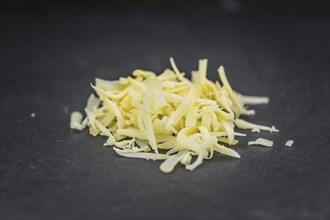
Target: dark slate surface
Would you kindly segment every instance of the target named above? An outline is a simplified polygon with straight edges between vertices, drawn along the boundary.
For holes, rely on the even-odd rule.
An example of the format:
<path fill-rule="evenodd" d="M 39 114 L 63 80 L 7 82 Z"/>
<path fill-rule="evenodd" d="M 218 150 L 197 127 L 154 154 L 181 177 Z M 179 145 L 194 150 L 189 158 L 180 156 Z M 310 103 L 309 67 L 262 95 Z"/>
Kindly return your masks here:
<path fill-rule="evenodd" d="M 329 4 L 325 2 L 275 2 L 268 4 L 225 1 L 221 2 L 182 4 L 159 4 L 148 2 L 125 7 L 126 3 L 114 5 L 101 2 L 96 6 L 86 2 L 81 4 L 53 2 L 49 5 L 28 4 L 8 5 L 2 8 L 1 29 L 1 215 L 2 219 L 19 218 L 57 219 L 62 218 L 86 219 L 97 218 L 179 218 L 202 219 L 212 218 L 239 219 L 329 219 Z M 164 174 L 159 171 L 160 162 L 121 158 L 110 148 L 102 147 L 105 138 L 93 138 L 86 132 L 72 132 L 69 128 L 69 115 L 72 110 L 82 110 L 88 96 L 92 91 L 88 84 L 96 77 L 113 79 L 130 74 L 136 68 L 148 69 L 158 72 L 169 66 L 169 56 L 175 57 L 180 68 L 187 73 L 197 67 L 198 58 L 209 58 L 209 77 L 213 80 L 217 79 L 216 69 L 220 64 L 224 65 L 233 87 L 244 94 L 270 96 L 270 105 L 256 107 L 257 115 L 247 118 L 255 122 L 277 126 L 280 130 L 279 134 L 260 133 L 260 136 L 274 140 L 273 149 L 247 146 L 247 141 L 257 138 L 258 134 L 252 133 L 246 138 L 241 138 L 237 150 L 243 157 L 238 160 L 216 155 L 193 172 L 186 171 L 179 165 L 172 174 Z M 296 141 L 291 149 L 283 145 L 289 138 Z M 30 113 L 37 113 L 35 118 L 30 117 Z"/>

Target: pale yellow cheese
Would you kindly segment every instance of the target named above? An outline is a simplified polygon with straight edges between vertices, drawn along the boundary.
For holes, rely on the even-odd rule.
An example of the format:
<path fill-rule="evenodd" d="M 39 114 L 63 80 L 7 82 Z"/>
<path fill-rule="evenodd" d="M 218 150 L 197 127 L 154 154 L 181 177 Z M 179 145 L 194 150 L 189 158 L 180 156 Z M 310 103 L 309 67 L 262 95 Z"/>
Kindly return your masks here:
<path fill-rule="evenodd" d="M 113 148 L 116 152 L 117 153 L 122 156 L 126 157 L 137 158 L 145 159 L 150 160 L 148 159 L 155 160 L 164 160 L 168 158 L 168 156 L 164 154 L 151 153 L 139 152 L 126 152 L 117 148 L 113 147 Z"/>
<path fill-rule="evenodd" d="M 285 146 L 291 147 L 293 145 L 294 141 L 292 140 L 288 140 L 285 144 Z"/>
<path fill-rule="evenodd" d="M 207 79 L 207 59 L 199 60 L 198 69 L 192 72 L 192 80 L 187 79 L 175 64 L 174 59 L 170 57 L 170 63 L 173 70 L 165 69 L 159 76 L 155 72 L 138 69 L 133 71 L 132 76 L 125 77 L 112 81 L 95 78 L 95 85 L 91 85 L 98 97 L 93 94 L 89 96 L 85 110 L 86 116 L 83 120 L 83 114 L 74 111 L 71 115 L 70 128 L 82 131 L 87 125 L 91 136 L 101 135 L 106 137 L 105 146 L 112 146 L 116 153 L 125 157 L 159 160 L 165 160 L 160 166 L 161 171 L 167 173 L 172 172 L 176 165 L 180 163 L 188 170 L 193 170 L 203 163 L 204 159 L 211 159 L 214 155 L 214 151 L 232 157 L 241 158 L 237 152 L 224 144 L 233 145 L 237 144 L 236 136 L 245 136 L 247 135 L 236 131 L 235 128 L 248 129 L 255 131 L 266 130 L 272 132 L 278 131 L 274 126 L 270 127 L 250 123 L 240 119 L 240 115 L 254 115 L 256 111 L 247 108 L 246 104 L 266 104 L 270 100 L 266 97 L 244 96 L 233 90 L 222 66 L 218 70 L 220 81 L 213 82 Z M 259 144 L 267 146 L 271 146 L 271 142 L 262 138 L 248 144 Z"/>
<path fill-rule="evenodd" d="M 273 145 L 273 141 L 268 140 L 263 138 L 259 138 L 254 141 L 250 141 L 249 140 L 248 145 L 259 145 L 268 147 L 272 147 Z"/>
<path fill-rule="evenodd" d="M 182 151 L 174 155 L 168 157 L 160 166 L 160 170 L 166 173 L 172 172 L 172 171 L 176 165 L 181 159 L 188 151 Z"/>
<path fill-rule="evenodd" d="M 80 112 L 79 112 L 76 111 L 71 114 L 70 128 L 73 129 L 79 130 L 83 130 L 84 128 L 81 123 L 83 116 Z"/>
<path fill-rule="evenodd" d="M 235 124 L 238 128 L 245 129 L 250 129 L 254 131 L 252 132 L 258 132 L 259 130 L 263 130 L 273 132 L 280 132 L 274 126 L 270 127 L 256 124 L 251 123 L 241 119 L 237 119 L 235 120 Z"/>

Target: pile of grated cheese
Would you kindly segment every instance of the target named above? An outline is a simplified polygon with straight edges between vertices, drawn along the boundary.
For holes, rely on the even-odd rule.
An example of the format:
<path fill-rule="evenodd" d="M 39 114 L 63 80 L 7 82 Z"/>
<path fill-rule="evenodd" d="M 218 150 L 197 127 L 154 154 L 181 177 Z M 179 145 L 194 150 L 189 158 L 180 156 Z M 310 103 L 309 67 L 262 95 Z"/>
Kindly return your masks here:
<path fill-rule="evenodd" d="M 244 134 L 235 132 L 235 127 L 242 129 L 248 129 L 256 133 L 262 130 L 273 132 L 279 132 L 276 128 L 251 123 L 238 118 L 242 115 L 254 115 L 255 111 L 246 109 L 246 105 L 268 104 L 269 99 L 265 97 L 244 96 L 234 91 L 229 83 L 222 65 L 218 70 L 220 81 L 213 82 L 207 79 L 207 59 L 199 60 L 198 70 L 192 72 L 192 80 L 185 78 L 183 72 L 179 71 L 173 59 L 170 58 L 172 69 L 166 69 L 159 76 L 152 72 L 138 69 L 132 72 L 132 76 L 122 77 L 118 80 L 110 81 L 96 78 L 95 85 L 91 85 L 98 97 L 91 93 L 85 109 L 86 116 L 83 120 L 83 115 L 79 112 L 72 112 L 70 127 L 77 130 L 82 130 L 88 126 L 90 134 L 94 136 L 100 135 L 108 137 L 105 146 L 112 146 L 116 153 L 125 157 L 159 160 L 165 160 L 160 166 L 160 170 L 166 173 L 171 172 L 179 162 L 187 169 L 192 171 L 206 159 L 211 159 L 216 152 L 236 158 L 240 158 L 239 154 L 229 146 L 237 145 L 236 136 L 247 136 Z M 258 141 L 251 143 L 270 146 L 267 141 Z"/>

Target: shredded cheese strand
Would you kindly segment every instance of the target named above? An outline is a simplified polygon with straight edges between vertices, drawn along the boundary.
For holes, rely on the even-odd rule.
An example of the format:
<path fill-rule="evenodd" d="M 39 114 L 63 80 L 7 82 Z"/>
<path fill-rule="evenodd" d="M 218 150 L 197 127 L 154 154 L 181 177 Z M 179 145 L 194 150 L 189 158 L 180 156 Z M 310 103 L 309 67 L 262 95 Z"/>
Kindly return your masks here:
<path fill-rule="evenodd" d="M 268 140 L 263 138 L 259 138 L 254 141 L 250 141 L 249 140 L 248 145 L 259 145 L 268 147 L 272 147 L 273 145 L 273 141 Z"/>
<path fill-rule="evenodd" d="M 251 123 L 241 119 L 237 119 L 236 118 L 235 123 L 238 128 L 245 129 L 252 129 L 254 131 L 258 132 L 258 130 L 263 130 L 273 132 L 278 132 L 280 131 L 276 129 L 276 128 L 272 126 L 272 127 L 265 126 Z"/>
<path fill-rule="evenodd" d="M 292 140 L 288 140 L 285 144 L 285 146 L 290 147 L 293 145 L 294 141 Z"/>

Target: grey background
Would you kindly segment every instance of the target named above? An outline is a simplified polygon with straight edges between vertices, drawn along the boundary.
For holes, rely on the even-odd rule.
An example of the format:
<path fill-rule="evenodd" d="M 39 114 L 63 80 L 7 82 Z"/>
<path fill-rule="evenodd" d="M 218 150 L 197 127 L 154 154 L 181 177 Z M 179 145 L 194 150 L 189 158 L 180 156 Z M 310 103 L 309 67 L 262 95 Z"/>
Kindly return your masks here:
<path fill-rule="evenodd" d="M 29 2 L 3 3 L 1 15 L 1 219 L 59 219 L 63 218 L 82 219 L 113 219 L 141 218 L 171 219 L 176 218 L 207 219 L 329 219 L 329 3 L 325 1 L 278 1 L 267 3 L 258 2 L 222 1 L 183 3 L 147 1 L 136 3 L 126 1 L 122 3 L 52 2 L 47 3 Z M 236 148 L 242 157 L 238 160 L 216 155 L 193 172 L 187 171 L 179 165 L 172 174 L 164 174 L 159 171 L 160 162 L 121 158 L 111 148 L 101 147 L 106 140 L 101 137 L 92 138 L 86 131 L 80 133 L 69 130 L 69 114 L 75 110 L 82 110 L 91 91 L 89 84 L 96 77 L 114 80 L 121 76 L 127 76 L 136 68 L 152 70 L 158 73 L 169 66 L 169 56 L 174 56 L 180 69 L 188 74 L 197 67 L 198 58 L 209 58 L 209 79 L 218 80 L 216 69 L 223 64 L 233 88 L 245 94 L 270 96 L 270 105 L 256 107 L 256 115 L 246 119 L 258 123 L 276 126 L 281 132 L 277 134 L 264 133 L 258 134 L 248 132 L 249 137 L 243 137 Z M 274 140 L 274 147 L 268 148 L 247 146 L 247 142 L 260 136 Z M 290 138 L 296 142 L 291 149 L 283 145 Z M 30 113 L 37 113 L 35 118 L 30 117 Z"/>

